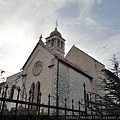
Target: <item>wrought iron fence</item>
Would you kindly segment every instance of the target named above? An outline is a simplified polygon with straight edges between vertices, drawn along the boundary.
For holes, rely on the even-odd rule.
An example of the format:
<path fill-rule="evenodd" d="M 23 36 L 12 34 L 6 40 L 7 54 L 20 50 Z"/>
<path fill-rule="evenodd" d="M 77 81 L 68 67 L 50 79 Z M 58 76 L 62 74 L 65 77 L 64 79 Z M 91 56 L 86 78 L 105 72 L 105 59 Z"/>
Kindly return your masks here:
<path fill-rule="evenodd" d="M 95 119 L 95 117 L 100 118 L 107 116 L 120 116 L 120 107 L 115 105 L 116 104 L 112 103 L 111 102 L 106 100 L 100 96 L 94 93 L 87 91 L 86 92 L 85 83 L 84 86 L 84 110 L 81 109 L 81 104 L 79 100 L 78 103 L 78 108 L 75 108 L 74 105 L 74 100 L 71 101 L 71 108 L 67 108 L 67 100 L 65 97 L 64 102 L 64 106 L 59 106 L 59 97 L 58 95 L 56 101 L 58 104 L 56 105 L 51 104 L 51 96 L 49 93 L 48 98 L 48 103 L 46 104 L 42 104 L 41 101 L 42 95 L 39 89 L 38 91 L 36 103 L 33 99 L 32 95 L 32 91 L 30 90 L 29 94 L 29 98 L 28 101 L 26 101 L 20 100 L 20 88 L 18 88 L 18 90 L 17 99 L 12 99 L 7 97 L 7 95 L 8 85 L 6 85 L 4 90 L 1 94 L 0 101 L 0 120 L 7 120 L 5 119 L 18 120 L 20 119 L 25 120 L 30 120 L 34 119 L 39 120 L 61 120 L 82 119 L 86 119 L 87 116 L 89 120 L 90 119 Z M 14 103 L 15 105 L 14 109 L 13 110 L 11 114 L 6 108 L 6 103 Z M 19 108 L 23 109 L 21 111 L 22 113 L 20 114 Z M 108 118 L 111 119 L 110 117 Z M 21 115 L 23 116 L 20 116 Z"/>
<path fill-rule="evenodd" d="M 81 107 L 80 101 L 78 101 L 78 107 L 76 110 L 74 107 L 74 100 L 71 101 L 71 108 L 67 108 L 67 100 L 65 97 L 64 102 L 64 107 L 59 106 L 59 98 L 57 95 L 57 100 L 56 102 L 58 103 L 57 106 L 51 104 L 51 96 L 49 93 L 48 98 L 48 104 L 41 104 L 42 93 L 38 89 L 37 100 L 35 103 L 32 96 L 32 92 L 30 89 L 29 93 L 29 97 L 28 101 L 19 100 L 20 92 L 20 88 L 18 88 L 18 90 L 17 99 L 12 99 L 7 97 L 7 95 L 8 85 L 6 85 L 1 97 L 0 98 L 0 108 L 1 120 L 6 119 L 8 118 L 4 118 L 10 116 L 11 116 L 11 114 L 8 113 L 10 112 L 6 112 L 5 106 L 6 108 L 6 103 L 15 103 L 15 107 L 13 113 L 12 113 L 12 117 L 11 119 L 15 119 L 14 120 L 18 119 L 19 108 L 22 106 L 24 109 L 23 108 L 22 118 L 24 115 L 24 119 L 26 120 L 33 119 L 34 116 L 34 119 L 44 119 L 42 118 L 49 120 L 55 119 L 58 120 L 65 120 L 70 119 L 76 116 L 77 117 L 79 117 L 86 114 L 86 111 L 80 109 Z M 10 120 L 10 117 L 9 118 L 9 120 Z M 32 114 L 31 112 L 32 110 Z M 23 118 L 21 119 L 23 120 Z"/>
<path fill-rule="evenodd" d="M 120 105 L 118 104 L 116 104 L 110 101 L 109 100 L 102 97 L 97 94 L 96 94 L 92 92 L 87 91 L 86 93 L 88 94 L 86 94 L 87 96 L 86 102 L 87 106 L 87 112 L 92 115 L 107 116 L 120 116 Z"/>

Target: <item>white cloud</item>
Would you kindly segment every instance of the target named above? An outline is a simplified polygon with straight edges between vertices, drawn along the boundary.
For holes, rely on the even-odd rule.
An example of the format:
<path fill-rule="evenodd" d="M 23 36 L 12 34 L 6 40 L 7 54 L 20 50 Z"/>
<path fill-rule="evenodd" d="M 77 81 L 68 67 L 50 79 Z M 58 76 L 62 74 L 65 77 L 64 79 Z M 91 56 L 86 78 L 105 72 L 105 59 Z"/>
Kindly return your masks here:
<path fill-rule="evenodd" d="M 88 0 L 90 1 L 86 0 L 80 0 L 79 3 L 79 4 L 81 8 L 79 12 L 80 14 L 79 19 L 82 19 L 90 16 L 90 11 L 94 3 L 94 0 Z"/>
<path fill-rule="evenodd" d="M 86 25 L 95 26 L 96 25 L 96 21 L 93 19 L 88 17 L 88 18 L 85 19 L 85 23 Z"/>
<path fill-rule="evenodd" d="M 119 48 L 114 46 L 118 46 L 119 39 L 119 35 L 107 38 L 109 36 L 106 36 L 106 38 L 101 39 L 101 42 L 99 42 L 100 38 L 103 34 L 101 33 L 104 33 L 104 36 L 108 34 L 104 32 L 113 31 L 111 30 L 113 29 L 109 29 L 106 27 L 101 22 L 101 24 L 93 18 L 92 18 L 91 14 L 93 6 L 102 2 L 102 0 L 34 0 L 36 1 L 30 0 L 8 0 L 10 1 L 1 0 L 0 3 L 0 25 L 1 23 L 0 30 L 0 39 L 1 37 L 0 46 L 1 51 L 0 56 L 1 57 L 0 64 L 0 69 L 3 68 L 7 69 L 8 66 L 10 69 L 17 69 L 12 66 L 17 66 L 18 62 L 22 63 L 16 68 L 18 69 L 17 70 L 21 68 L 27 58 L 32 50 L 34 46 L 37 42 L 40 34 L 43 34 L 43 39 L 48 36 L 51 31 L 54 30 L 56 19 L 58 19 L 59 23 L 58 29 L 60 29 L 62 34 L 66 39 L 66 43 L 67 49 L 68 52 L 68 48 L 73 45 L 71 44 L 76 44 L 81 48 L 90 54 L 103 61 L 103 59 L 101 58 L 107 59 L 112 52 L 113 51 L 117 52 Z M 69 3 L 69 2 L 74 3 L 78 2 L 79 8 L 79 14 L 78 18 L 69 19 L 66 15 L 65 19 L 58 15 L 57 10 L 61 9 Z M 109 49 L 106 48 L 107 50 L 101 48 L 106 42 L 109 43 Z M 21 57 L 17 54 L 22 54 L 22 60 Z M 95 48 L 91 48 L 91 43 L 94 47 Z M 98 56 L 99 53 L 102 57 Z M 102 43 L 104 40 L 104 44 Z M 109 50 L 110 48 L 111 46 L 111 50 Z"/>

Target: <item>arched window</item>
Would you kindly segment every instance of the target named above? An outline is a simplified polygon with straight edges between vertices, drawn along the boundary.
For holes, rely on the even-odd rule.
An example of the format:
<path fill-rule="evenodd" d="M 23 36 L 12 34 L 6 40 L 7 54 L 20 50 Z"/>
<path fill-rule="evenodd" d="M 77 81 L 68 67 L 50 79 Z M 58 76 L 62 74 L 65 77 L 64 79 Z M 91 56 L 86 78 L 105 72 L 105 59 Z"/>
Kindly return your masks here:
<path fill-rule="evenodd" d="M 50 45 L 50 39 L 48 42 L 48 47 L 52 47 Z"/>
<path fill-rule="evenodd" d="M 54 46 L 54 39 L 52 39 L 52 46 Z"/>
<path fill-rule="evenodd" d="M 60 40 L 58 40 L 58 41 L 57 44 L 58 42 L 57 46 L 60 47 Z"/>
<path fill-rule="evenodd" d="M 39 95 L 40 93 L 40 83 L 39 80 L 36 84 L 35 97 L 34 102 L 38 102 L 40 97 Z"/>
<path fill-rule="evenodd" d="M 12 99 L 13 99 L 15 86 L 14 84 L 11 88 L 10 94 L 9 98 Z"/>
<path fill-rule="evenodd" d="M 63 42 L 61 40 L 61 47 L 63 50 Z"/>
<path fill-rule="evenodd" d="M 34 98 L 35 86 L 34 82 L 33 84 L 32 82 L 31 89 L 31 97 L 30 101 L 33 102 Z"/>

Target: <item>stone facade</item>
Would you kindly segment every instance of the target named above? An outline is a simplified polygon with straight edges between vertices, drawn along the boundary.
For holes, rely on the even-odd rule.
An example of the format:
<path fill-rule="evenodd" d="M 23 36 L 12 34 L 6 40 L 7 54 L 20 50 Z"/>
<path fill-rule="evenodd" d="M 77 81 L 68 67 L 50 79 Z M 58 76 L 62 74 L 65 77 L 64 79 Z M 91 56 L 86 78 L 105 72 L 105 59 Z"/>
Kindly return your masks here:
<path fill-rule="evenodd" d="M 35 86 L 35 89 L 38 81 L 40 82 L 40 90 L 42 94 L 42 98 L 44 99 L 43 101 L 47 103 L 47 98 L 46 98 L 48 94 L 51 94 L 51 82 L 52 78 L 51 80 L 52 74 L 51 76 L 51 71 L 48 66 L 50 66 L 53 58 L 55 57 L 47 51 L 42 43 L 38 42 L 38 45 L 37 43 L 36 47 L 30 57 L 27 61 L 27 62 L 23 68 L 23 73 L 27 75 L 26 76 L 24 79 L 24 85 L 25 85 L 23 89 L 25 97 L 27 98 L 28 97 L 31 86 L 34 82 Z M 41 62 L 43 66 L 42 65 L 42 69 L 39 75 L 35 75 L 33 74 L 33 70 L 34 64 L 38 61 L 40 61 Z M 36 91 L 35 94 L 37 94 Z"/>
<path fill-rule="evenodd" d="M 64 105 L 64 101 L 65 97 L 66 97 L 68 101 L 67 105 L 68 103 L 68 107 L 72 106 L 71 102 L 73 98 L 74 102 L 74 107 L 76 107 L 77 109 L 79 100 L 81 103 L 84 102 L 84 93 L 83 84 L 85 83 L 87 87 L 87 90 L 91 91 L 92 90 L 91 86 L 92 82 L 92 80 L 85 76 L 80 73 L 81 72 L 76 71 L 68 66 L 62 63 L 60 63 L 59 66 L 59 75 L 58 90 L 59 94 L 58 92 L 60 103 L 63 107 Z"/>
<path fill-rule="evenodd" d="M 75 99 L 75 104 L 77 107 L 78 101 L 84 102 L 83 95 L 83 86 L 84 82 L 87 86 L 87 88 L 90 92 L 92 90 L 91 86 L 92 82 L 92 78 L 87 77 L 74 69 L 72 67 L 69 63 L 65 61 L 65 59 L 59 56 L 59 58 L 58 58 L 48 51 L 43 47 L 41 46 L 45 46 L 41 43 L 38 43 L 37 47 L 36 47 L 31 56 L 23 68 L 23 74 L 26 74 L 26 78 L 25 76 L 24 81 L 25 86 L 24 90 L 23 90 L 25 94 L 23 94 L 28 96 L 29 91 L 31 88 L 31 86 L 34 82 L 35 86 L 35 88 L 38 81 L 40 82 L 40 90 L 42 94 L 42 100 L 41 102 L 45 104 L 46 103 L 48 102 L 48 94 L 51 94 L 51 101 L 53 105 L 56 105 L 56 100 L 57 90 L 58 88 L 59 104 L 60 106 L 64 106 L 64 99 L 67 98 L 68 105 L 70 108 L 72 99 Z M 33 68 L 34 64 L 38 61 L 41 61 L 43 65 L 43 67 L 41 73 L 38 75 L 37 76 L 33 75 Z M 37 94 L 36 91 L 35 94 Z M 58 65 L 59 62 L 59 67 Z M 58 85 L 57 83 L 58 80 Z M 24 97 L 25 99 L 25 96 Z"/>
<path fill-rule="evenodd" d="M 70 61 L 76 64 L 82 68 L 83 70 L 93 77 L 92 90 L 92 92 L 96 93 L 102 96 L 104 95 L 104 92 L 102 91 L 100 91 L 100 86 L 99 86 L 101 82 L 101 77 L 103 77 L 102 70 L 103 69 L 105 68 L 105 65 L 104 65 L 87 54 L 81 50 L 74 46 L 72 46 L 72 47 L 68 53 L 67 54 L 65 58 Z"/>

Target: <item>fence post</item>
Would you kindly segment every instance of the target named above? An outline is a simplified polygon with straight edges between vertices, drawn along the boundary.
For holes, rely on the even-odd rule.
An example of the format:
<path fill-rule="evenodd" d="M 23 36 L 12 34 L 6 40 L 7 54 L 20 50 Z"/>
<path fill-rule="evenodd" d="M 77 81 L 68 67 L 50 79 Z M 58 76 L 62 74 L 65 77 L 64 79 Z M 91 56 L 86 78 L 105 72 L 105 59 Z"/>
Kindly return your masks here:
<path fill-rule="evenodd" d="M 31 100 L 32 104 L 34 102 L 35 92 L 34 94 L 35 90 L 35 86 L 33 86 L 33 90 L 31 92 L 32 98 L 32 102 Z M 31 110 L 33 107 L 33 105 L 31 105 Z"/>
<path fill-rule="evenodd" d="M 50 114 L 50 99 L 51 97 L 49 93 L 48 98 L 48 120 L 49 120 Z"/>
<path fill-rule="evenodd" d="M 87 115 L 87 110 L 86 97 L 86 87 L 85 83 L 83 84 L 84 90 L 84 101 L 85 111 L 85 115 Z"/>
<path fill-rule="evenodd" d="M 73 105 L 74 101 L 72 98 L 72 117 L 74 114 L 74 103 Z"/>
<path fill-rule="evenodd" d="M 5 92 L 3 87 L 2 97 L 3 99 L 4 95 Z M 2 109 L 2 103 L 3 101 L 1 99 L 0 110 Z"/>
<path fill-rule="evenodd" d="M 79 119 L 80 117 L 80 101 L 78 102 L 79 106 Z"/>
<path fill-rule="evenodd" d="M 18 90 L 17 101 L 15 109 L 15 115 L 14 113 L 15 117 L 14 115 L 14 120 L 16 119 L 17 110 L 19 97 L 20 89 L 20 87 L 18 87 Z"/>
<path fill-rule="evenodd" d="M 38 116 L 39 120 L 41 119 L 40 116 L 40 110 L 41 98 L 42 95 L 40 91 L 39 95 L 38 106 Z"/>
<path fill-rule="evenodd" d="M 28 103 L 28 106 L 27 117 L 26 119 L 29 119 L 29 115 L 30 105 Z M 28 101 L 30 104 L 31 96 L 31 89 L 29 92 L 29 101 Z"/>
<path fill-rule="evenodd" d="M 93 111 L 92 110 L 93 108 L 92 103 L 91 103 L 90 103 L 91 115 L 93 115 Z M 92 94 L 90 92 L 90 101 L 92 102 Z"/>
<path fill-rule="evenodd" d="M 59 96 L 57 94 L 57 109 L 56 113 L 57 119 L 58 120 L 59 112 L 59 107 L 58 109 L 59 105 Z"/>
<path fill-rule="evenodd" d="M 39 107 L 39 103 L 40 93 L 40 85 L 39 85 L 37 93 L 37 105 L 36 109 L 37 111 Z"/>
<path fill-rule="evenodd" d="M 4 108 L 5 104 L 5 100 L 4 100 L 2 105 L 1 116 L 3 115 Z M 4 98 L 6 98 L 7 93 L 8 85 L 5 86 L 5 91 Z"/>
<path fill-rule="evenodd" d="M 66 104 L 67 99 L 65 97 L 65 120 L 66 120 L 66 112 L 67 102 Z"/>
<path fill-rule="evenodd" d="M 40 111 L 40 107 L 41 95 L 42 95 L 40 91 L 40 86 L 38 87 L 37 100 L 37 108 L 36 106 L 37 114 L 37 119 L 39 119 Z"/>
<path fill-rule="evenodd" d="M 100 110 L 101 108 L 101 113 L 103 116 L 102 104 Z M 102 103 L 101 97 L 100 99 L 100 103 Z"/>

